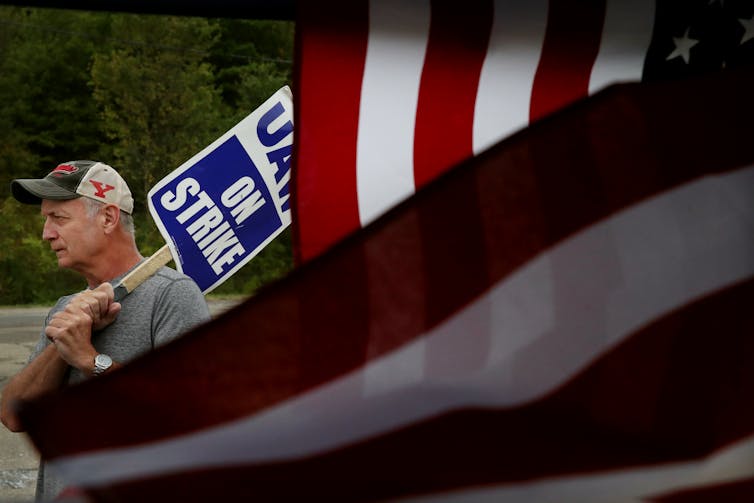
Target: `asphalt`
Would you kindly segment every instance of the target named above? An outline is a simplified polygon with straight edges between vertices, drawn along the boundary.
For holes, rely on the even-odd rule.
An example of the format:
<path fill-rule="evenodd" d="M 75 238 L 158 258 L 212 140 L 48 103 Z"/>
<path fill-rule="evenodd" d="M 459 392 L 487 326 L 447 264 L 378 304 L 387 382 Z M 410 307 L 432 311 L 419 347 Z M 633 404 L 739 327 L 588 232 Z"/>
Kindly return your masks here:
<path fill-rule="evenodd" d="M 0 307 L 0 396 L 7 381 L 20 370 L 25 363 L 38 338 L 48 307 Z M 0 503 L 23 503 L 33 501 L 39 460 L 39 456 L 26 435 L 22 433 L 12 433 L 0 424 Z M 207 299 L 213 317 L 238 304 L 239 300 L 219 300 Z"/>

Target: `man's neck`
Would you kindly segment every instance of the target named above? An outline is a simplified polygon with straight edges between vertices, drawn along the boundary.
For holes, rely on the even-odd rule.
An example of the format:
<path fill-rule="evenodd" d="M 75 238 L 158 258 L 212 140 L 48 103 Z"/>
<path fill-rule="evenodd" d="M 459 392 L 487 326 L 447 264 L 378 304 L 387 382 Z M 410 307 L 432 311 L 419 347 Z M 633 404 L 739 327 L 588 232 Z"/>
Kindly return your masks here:
<path fill-rule="evenodd" d="M 107 256 L 101 261 L 101 266 L 97 270 L 85 275 L 89 287 L 94 288 L 105 282 L 109 281 L 124 274 L 134 267 L 143 258 L 139 252 L 134 248 L 130 249 L 116 249 L 108 250 Z"/>

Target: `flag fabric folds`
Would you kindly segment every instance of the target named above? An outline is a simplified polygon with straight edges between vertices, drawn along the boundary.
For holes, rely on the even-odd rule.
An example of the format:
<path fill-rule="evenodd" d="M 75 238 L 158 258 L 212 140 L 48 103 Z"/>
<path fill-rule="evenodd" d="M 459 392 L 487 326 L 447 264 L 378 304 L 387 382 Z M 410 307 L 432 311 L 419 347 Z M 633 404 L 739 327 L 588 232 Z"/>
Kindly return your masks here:
<path fill-rule="evenodd" d="M 460 2 L 437 0 L 331 0 L 299 3 L 297 26 L 298 45 L 296 98 L 298 170 L 294 172 L 294 241 L 299 263 L 308 260 L 367 223 L 452 166 L 543 117 L 616 82 L 674 79 L 754 63 L 754 7 L 748 2 L 693 0 L 598 0 L 575 2 L 563 0 L 476 0 Z"/>
<path fill-rule="evenodd" d="M 674 82 L 616 86 L 542 120 L 445 173 L 385 215 L 232 311 L 117 371 L 27 405 L 20 413 L 24 424 L 49 465 L 97 501 L 302 499 L 327 501 L 404 500 L 584 501 L 627 500 L 683 501 L 701 495 L 751 495 L 754 484 L 754 366 L 754 196 L 754 71 L 747 69 Z"/>

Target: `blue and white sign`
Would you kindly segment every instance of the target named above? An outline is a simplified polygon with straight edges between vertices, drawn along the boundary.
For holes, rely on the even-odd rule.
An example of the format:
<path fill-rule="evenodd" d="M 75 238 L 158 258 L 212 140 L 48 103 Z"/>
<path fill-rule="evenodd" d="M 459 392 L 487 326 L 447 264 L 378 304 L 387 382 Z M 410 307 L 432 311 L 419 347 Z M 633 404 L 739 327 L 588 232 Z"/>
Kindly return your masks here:
<path fill-rule="evenodd" d="M 178 269 L 193 278 L 205 294 L 214 289 L 250 260 L 290 224 L 289 182 L 293 135 L 293 107 L 290 89 L 286 86 L 277 92 L 257 109 L 217 140 L 156 184 L 148 194 L 149 211 L 169 246 Z"/>

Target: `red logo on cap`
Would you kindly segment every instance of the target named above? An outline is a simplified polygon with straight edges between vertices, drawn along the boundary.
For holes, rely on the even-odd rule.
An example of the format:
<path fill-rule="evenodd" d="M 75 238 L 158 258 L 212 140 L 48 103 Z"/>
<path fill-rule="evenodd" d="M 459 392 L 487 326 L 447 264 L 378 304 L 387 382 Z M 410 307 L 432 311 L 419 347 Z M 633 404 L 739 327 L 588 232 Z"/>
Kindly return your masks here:
<path fill-rule="evenodd" d="M 53 170 L 51 174 L 58 176 L 63 175 L 67 175 L 78 171 L 78 168 L 75 166 L 67 164 L 60 164 Z"/>
<path fill-rule="evenodd" d="M 114 186 L 93 180 L 89 180 L 95 187 L 96 191 L 94 195 L 97 197 L 105 198 L 105 193 L 115 188 Z"/>

